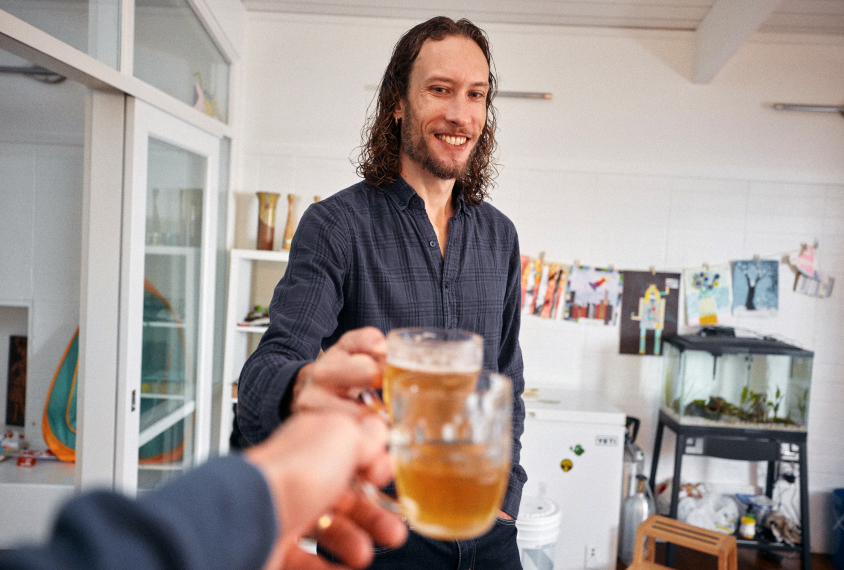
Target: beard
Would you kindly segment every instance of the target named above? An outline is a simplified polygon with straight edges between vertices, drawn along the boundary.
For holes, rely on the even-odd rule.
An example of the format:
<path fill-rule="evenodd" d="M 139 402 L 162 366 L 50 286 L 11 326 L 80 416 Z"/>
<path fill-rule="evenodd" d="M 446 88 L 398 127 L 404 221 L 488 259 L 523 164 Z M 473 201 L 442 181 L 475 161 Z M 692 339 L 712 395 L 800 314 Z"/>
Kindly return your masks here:
<path fill-rule="evenodd" d="M 442 161 L 435 157 L 420 131 L 414 127 L 415 122 L 409 105 L 407 105 L 405 115 L 401 123 L 401 149 L 410 158 L 421 165 L 423 169 L 438 178 L 445 180 L 458 180 L 462 178 L 468 173 L 469 167 L 476 155 L 477 145 L 473 147 L 467 160 L 462 164 Z"/>

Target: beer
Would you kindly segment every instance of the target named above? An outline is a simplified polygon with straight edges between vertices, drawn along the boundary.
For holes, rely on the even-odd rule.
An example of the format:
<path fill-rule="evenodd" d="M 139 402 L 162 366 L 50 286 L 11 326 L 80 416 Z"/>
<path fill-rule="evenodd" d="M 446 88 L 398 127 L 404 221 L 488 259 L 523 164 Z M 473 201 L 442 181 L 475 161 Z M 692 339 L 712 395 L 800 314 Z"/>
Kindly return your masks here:
<path fill-rule="evenodd" d="M 393 451 L 396 465 L 396 486 L 402 509 L 414 529 L 427 536 L 441 540 L 459 540 L 479 536 L 491 528 L 507 487 L 509 471 L 509 457 L 489 457 L 488 445 L 465 443 L 435 442 L 409 445 Z"/>
<path fill-rule="evenodd" d="M 390 394 L 391 386 L 395 381 L 406 387 L 416 383 L 422 390 L 433 389 L 449 392 L 470 392 L 474 387 L 481 368 L 470 368 L 461 370 L 456 368 L 444 369 L 437 369 L 436 367 L 416 366 L 406 363 L 393 363 L 388 360 L 383 377 L 382 392 L 384 402 L 389 410 L 390 404 Z"/>

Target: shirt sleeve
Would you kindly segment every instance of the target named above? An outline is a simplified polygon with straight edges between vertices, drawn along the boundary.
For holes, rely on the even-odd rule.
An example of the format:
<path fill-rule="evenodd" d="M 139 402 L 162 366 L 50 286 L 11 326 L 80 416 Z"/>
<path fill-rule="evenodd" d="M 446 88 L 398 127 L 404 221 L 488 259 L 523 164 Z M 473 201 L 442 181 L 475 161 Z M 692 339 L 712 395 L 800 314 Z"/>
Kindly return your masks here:
<path fill-rule="evenodd" d="M 296 375 L 302 367 L 316 358 L 323 340 L 331 335 L 337 328 L 337 316 L 343 306 L 343 289 L 347 266 L 346 258 L 349 241 L 347 226 L 324 201 L 310 206 L 301 219 L 293 239 L 289 261 L 284 275 L 275 289 L 269 309 L 270 325 L 259 344 L 242 369 L 238 389 L 238 423 L 244 437 L 251 443 L 257 443 L 268 437 L 289 413 L 289 398 Z"/>
<path fill-rule="evenodd" d="M 525 410 L 522 395 L 524 390 L 523 361 L 519 343 L 521 290 L 521 267 L 519 241 L 514 229 L 513 249 L 510 256 L 502 324 L 503 328 L 501 337 L 498 363 L 500 371 L 511 379 L 513 387 L 513 436 L 511 474 L 502 510 L 514 518 L 517 518 L 521 499 L 522 489 L 527 479 L 526 472 L 520 464 L 521 436 L 524 430 Z"/>
<path fill-rule="evenodd" d="M 278 534 L 273 498 L 265 479 L 255 466 L 236 456 L 227 456 L 209 462 L 186 475 L 138 500 L 133 500 L 113 492 L 102 491 L 87 493 L 73 500 L 60 512 L 49 542 L 44 547 L 4 551 L 0 555 L 0 566 L 5 570 L 102 570 L 120 568 L 142 568 L 146 570 L 259 570 L 264 565 Z"/>

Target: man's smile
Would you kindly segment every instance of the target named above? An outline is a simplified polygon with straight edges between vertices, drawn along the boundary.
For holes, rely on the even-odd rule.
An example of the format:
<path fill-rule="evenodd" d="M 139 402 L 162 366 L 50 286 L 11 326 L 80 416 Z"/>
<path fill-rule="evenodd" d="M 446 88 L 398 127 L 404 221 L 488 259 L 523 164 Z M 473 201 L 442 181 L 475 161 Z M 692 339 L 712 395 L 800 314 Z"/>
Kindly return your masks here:
<path fill-rule="evenodd" d="M 456 146 L 460 146 L 466 143 L 468 137 L 462 136 L 458 136 L 444 135 L 436 134 L 435 137 L 451 145 Z"/>

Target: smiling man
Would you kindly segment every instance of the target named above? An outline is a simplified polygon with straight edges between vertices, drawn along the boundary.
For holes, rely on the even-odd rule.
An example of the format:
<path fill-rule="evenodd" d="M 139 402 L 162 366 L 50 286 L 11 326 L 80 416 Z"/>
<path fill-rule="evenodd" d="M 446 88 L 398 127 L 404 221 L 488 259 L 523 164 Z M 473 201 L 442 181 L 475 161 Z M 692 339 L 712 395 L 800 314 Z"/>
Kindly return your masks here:
<path fill-rule="evenodd" d="M 520 321 L 520 258 L 517 234 L 511 221 L 484 200 L 496 171 L 494 162 L 496 113 L 492 103 L 497 88 L 487 35 L 469 21 L 436 17 L 411 29 L 398 41 L 381 82 L 374 111 L 365 130 L 357 171 L 364 180 L 308 208 L 294 236 L 287 271 L 277 286 L 270 307 L 270 327 L 240 373 L 238 421 L 245 438 L 253 443 L 264 439 L 295 410 L 330 407 L 357 413 L 359 404 L 348 396 L 356 389 L 380 385 L 385 333 L 394 328 L 428 326 L 473 331 L 484 338 L 484 369 L 508 375 L 514 383 L 513 456 L 508 489 L 497 522 L 489 533 L 475 540 L 441 542 L 411 533 L 405 547 L 377 553 L 372 568 L 464 568 L 506 570 L 519 568 L 515 521 L 526 476 L 519 459 L 524 416 L 522 359 L 518 341 Z M 320 348 L 326 353 L 316 360 Z"/>

